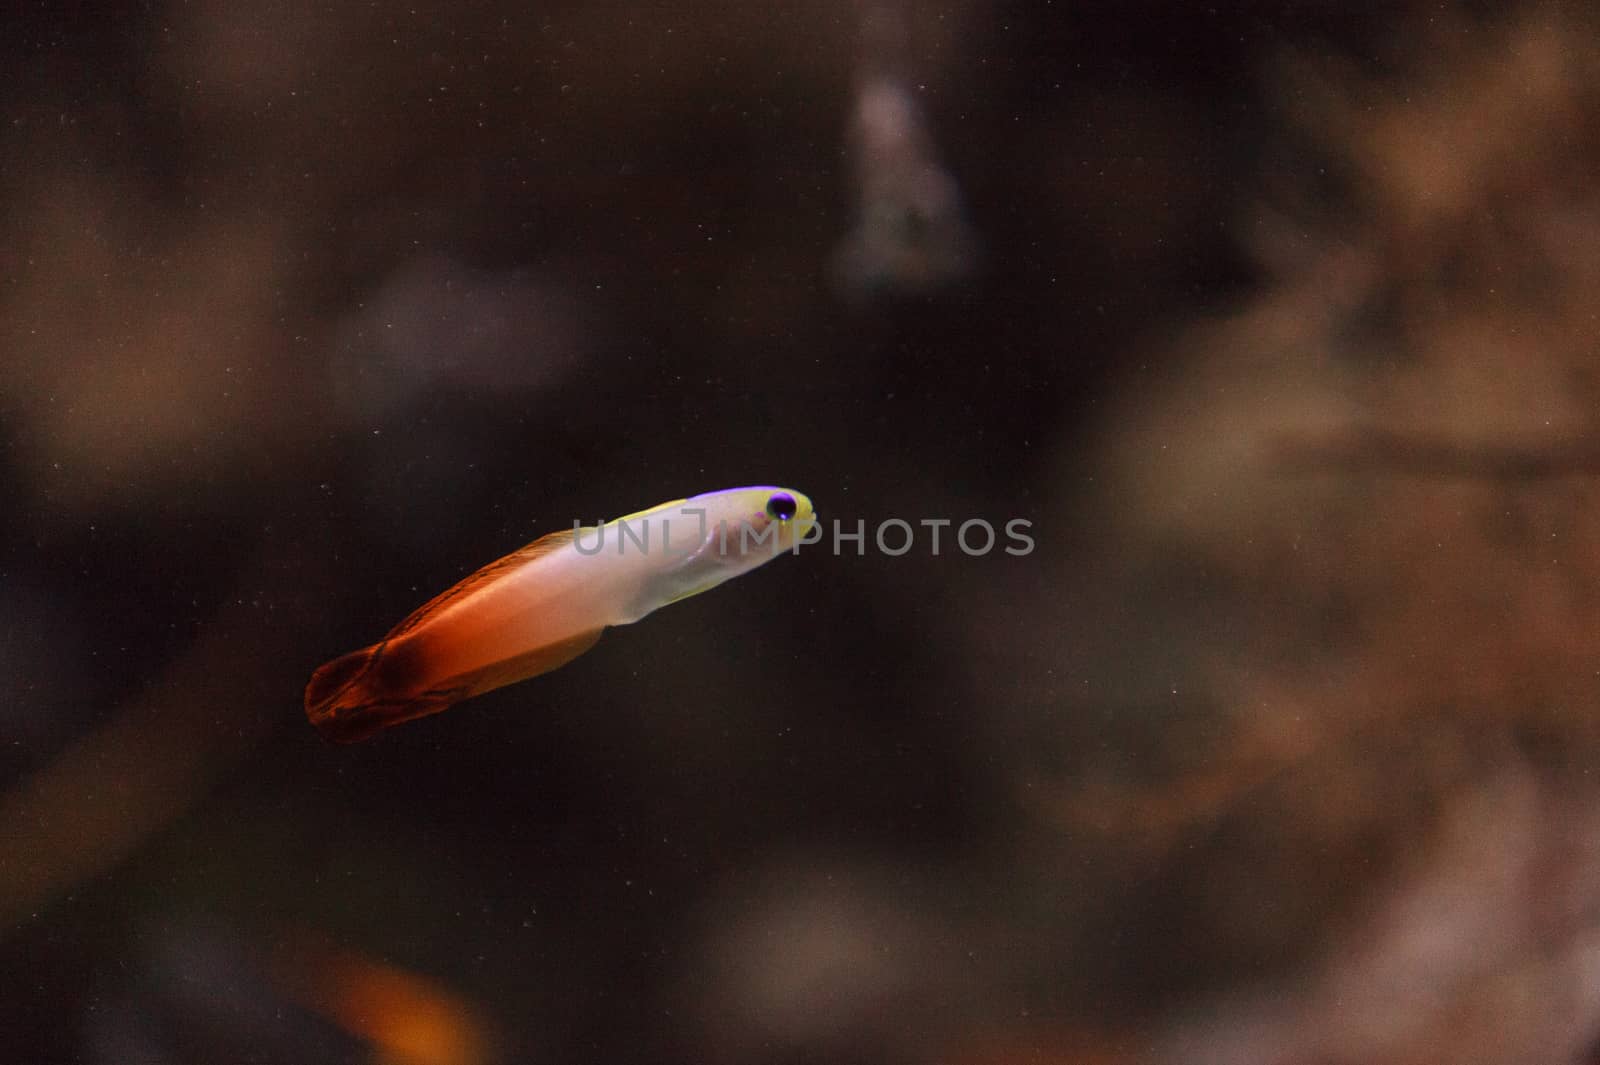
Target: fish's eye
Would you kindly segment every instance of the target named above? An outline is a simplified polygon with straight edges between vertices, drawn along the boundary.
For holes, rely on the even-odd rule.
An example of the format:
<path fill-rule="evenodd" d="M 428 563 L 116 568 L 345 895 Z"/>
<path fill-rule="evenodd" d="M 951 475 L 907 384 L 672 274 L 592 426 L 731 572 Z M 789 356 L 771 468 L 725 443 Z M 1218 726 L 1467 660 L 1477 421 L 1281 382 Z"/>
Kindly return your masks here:
<path fill-rule="evenodd" d="M 794 497 L 786 493 L 774 493 L 767 501 L 765 511 L 768 516 L 781 522 L 790 520 L 797 513 L 798 507 Z"/>

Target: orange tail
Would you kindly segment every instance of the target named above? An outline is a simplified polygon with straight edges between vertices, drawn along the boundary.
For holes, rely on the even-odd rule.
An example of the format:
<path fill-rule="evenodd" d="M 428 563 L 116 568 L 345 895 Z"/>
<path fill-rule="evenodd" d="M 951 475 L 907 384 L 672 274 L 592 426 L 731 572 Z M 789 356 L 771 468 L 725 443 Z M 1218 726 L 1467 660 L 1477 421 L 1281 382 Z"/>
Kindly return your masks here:
<path fill-rule="evenodd" d="M 387 640 L 331 661 L 314 671 L 305 692 L 305 708 L 308 719 L 327 739 L 341 743 L 358 742 L 393 724 L 443 711 L 467 693 L 463 692 L 415 691 L 412 684 L 396 684 L 396 674 L 414 674 L 412 670 L 395 669 Z"/>

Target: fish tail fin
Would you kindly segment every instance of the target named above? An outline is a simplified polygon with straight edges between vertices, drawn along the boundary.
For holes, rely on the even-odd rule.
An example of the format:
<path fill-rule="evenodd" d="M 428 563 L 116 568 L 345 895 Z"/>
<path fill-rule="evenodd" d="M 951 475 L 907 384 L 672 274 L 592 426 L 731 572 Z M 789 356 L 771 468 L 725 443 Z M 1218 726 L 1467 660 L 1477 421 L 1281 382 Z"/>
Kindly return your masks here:
<path fill-rule="evenodd" d="M 366 739 L 389 725 L 442 711 L 458 700 L 456 693 L 434 692 L 397 692 L 384 682 L 383 672 L 376 668 L 388 647 L 385 641 L 342 656 L 323 665 L 314 672 L 307 686 L 304 699 L 307 718 L 325 738 L 338 743 L 351 743 Z"/>

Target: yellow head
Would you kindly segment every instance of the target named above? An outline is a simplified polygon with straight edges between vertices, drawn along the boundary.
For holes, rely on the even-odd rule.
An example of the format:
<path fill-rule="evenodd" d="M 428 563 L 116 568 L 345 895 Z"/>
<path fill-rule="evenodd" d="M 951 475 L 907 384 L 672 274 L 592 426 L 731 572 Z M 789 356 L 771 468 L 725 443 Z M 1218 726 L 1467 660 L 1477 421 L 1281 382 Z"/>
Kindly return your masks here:
<path fill-rule="evenodd" d="M 684 501 L 683 508 L 704 508 L 706 525 L 715 540 L 714 551 L 729 563 L 746 560 L 753 564 L 794 547 L 799 539 L 816 526 L 816 515 L 811 501 L 806 495 L 793 489 L 775 486 L 751 486 L 704 493 Z"/>

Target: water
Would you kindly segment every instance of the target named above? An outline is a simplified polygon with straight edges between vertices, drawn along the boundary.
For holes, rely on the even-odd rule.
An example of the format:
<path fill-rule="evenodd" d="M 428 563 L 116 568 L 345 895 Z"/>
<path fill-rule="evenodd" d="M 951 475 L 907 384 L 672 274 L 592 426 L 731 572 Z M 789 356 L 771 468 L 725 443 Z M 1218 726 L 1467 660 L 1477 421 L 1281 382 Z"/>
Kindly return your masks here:
<path fill-rule="evenodd" d="M 779 13 L 754 5 L 391 5 L 305 10 L 208 3 L 0 15 L 0 491 L 0 1060 L 23 1062 L 1128 1062 L 1592 1060 L 1600 1014 L 1593 986 L 1596 814 L 1594 379 L 1594 30 L 1578 13 L 1335 7 L 827 2 Z M 316 665 L 372 641 L 431 595 L 538 536 L 717 488 L 789 484 L 812 498 L 825 540 L 609 634 L 572 664 L 346 747 L 325 743 L 304 719 L 301 692 Z"/>

